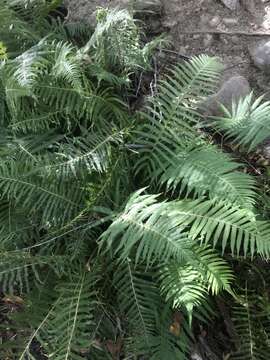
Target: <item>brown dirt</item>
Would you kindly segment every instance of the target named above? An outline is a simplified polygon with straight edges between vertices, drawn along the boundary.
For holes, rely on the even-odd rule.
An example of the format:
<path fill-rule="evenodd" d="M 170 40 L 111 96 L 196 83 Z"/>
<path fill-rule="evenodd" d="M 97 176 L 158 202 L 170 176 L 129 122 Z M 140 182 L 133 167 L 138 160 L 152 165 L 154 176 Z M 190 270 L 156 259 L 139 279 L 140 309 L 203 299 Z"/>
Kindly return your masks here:
<path fill-rule="evenodd" d="M 169 33 L 176 51 L 182 54 L 190 56 L 203 53 L 219 57 L 225 65 L 226 70 L 223 75 L 225 79 L 237 74 L 245 76 L 258 93 L 260 93 L 268 91 L 268 80 L 262 72 L 258 70 L 252 65 L 249 54 L 248 48 L 253 46 L 261 40 L 270 39 L 270 0 L 241 0 L 241 5 L 238 10 L 232 11 L 224 6 L 221 0 L 162 0 L 164 9 L 161 20 L 163 26 L 157 29 Z M 76 20 L 80 20 L 93 21 L 93 13 L 98 6 L 108 7 L 123 6 L 127 7 L 130 2 L 129 0 L 66 0 L 69 10 L 69 19 Z M 255 36 L 256 33 L 260 33 L 260 36 Z"/>
<path fill-rule="evenodd" d="M 256 0 L 256 7 L 249 11 L 246 6 L 249 0 L 243 0 L 239 11 L 232 11 L 227 8 L 218 0 L 172 0 L 164 2 L 165 10 L 165 14 L 163 22 L 165 26 L 169 27 L 175 48 L 181 53 L 188 55 L 196 55 L 203 53 L 219 57 L 225 65 L 226 70 L 224 74 L 225 79 L 237 74 L 245 76 L 250 82 L 253 87 L 259 92 L 265 92 L 267 85 L 264 75 L 252 65 L 249 54 L 248 48 L 253 46 L 261 40 L 270 39 L 270 5 L 260 0 Z M 253 36 L 257 33 L 261 33 L 261 36 Z M 265 35 L 269 33 L 269 37 Z"/>

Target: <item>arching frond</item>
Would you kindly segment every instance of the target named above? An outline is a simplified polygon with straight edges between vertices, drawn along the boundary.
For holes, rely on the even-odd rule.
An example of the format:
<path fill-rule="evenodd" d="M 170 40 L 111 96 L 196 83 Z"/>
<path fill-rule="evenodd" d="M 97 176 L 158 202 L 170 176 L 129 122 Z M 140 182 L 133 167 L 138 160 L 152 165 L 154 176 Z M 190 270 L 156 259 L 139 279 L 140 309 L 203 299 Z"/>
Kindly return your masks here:
<path fill-rule="evenodd" d="M 258 253 L 264 256 L 269 256 L 268 238 L 270 229 L 268 223 L 256 221 L 255 217 L 250 211 L 241 209 L 235 206 L 230 206 L 223 202 L 208 200 L 189 201 L 189 200 L 165 202 L 158 203 L 156 195 L 141 195 L 137 191 L 128 202 L 123 213 L 119 215 L 108 229 L 102 236 L 102 243 L 109 249 L 113 249 L 120 259 L 127 259 L 134 250 L 136 251 L 136 261 L 146 261 L 150 263 L 158 258 L 163 261 L 173 258 L 178 259 L 185 259 L 192 258 L 191 239 L 198 239 L 213 246 L 221 245 L 223 252 L 228 245 L 233 253 L 241 253 L 245 255 Z"/>
<path fill-rule="evenodd" d="M 146 122 L 136 134 L 134 141 L 138 146 L 139 158 L 136 165 L 136 171 L 146 173 L 150 182 L 162 185 L 166 184 L 167 189 L 176 192 L 180 195 L 190 195 L 194 197 L 207 196 L 224 200 L 231 204 L 235 204 L 250 208 L 255 202 L 255 182 L 252 177 L 237 170 L 241 165 L 231 160 L 229 156 L 223 153 L 212 144 L 206 141 L 202 133 L 198 131 L 198 117 L 196 113 L 196 102 L 202 94 L 204 90 L 210 92 L 212 87 L 216 80 L 221 66 L 215 59 L 211 59 L 205 56 L 194 59 L 185 65 L 177 66 L 170 76 L 161 82 L 157 96 L 153 97 L 150 102 L 147 114 L 143 115 Z M 208 89 L 204 86 L 205 82 L 210 85 Z"/>
<path fill-rule="evenodd" d="M 158 260 L 164 262 L 172 258 L 179 259 L 187 259 L 193 255 L 190 249 L 190 241 L 186 233 L 179 227 L 179 223 L 177 217 L 170 217 L 172 204 L 164 202 L 162 203 L 157 202 L 157 195 L 140 195 L 141 191 L 134 194 L 127 203 L 125 209 L 102 235 L 101 240 L 101 245 L 107 249 L 113 250 L 122 261 L 127 260 L 134 250 L 136 262 L 146 261 L 148 265 Z"/>
<path fill-rule="evenodd" d="M 179 195 L 190 195 L 195 197 L 208 196 L 213 199 L 219 199 L 232 204 L 238 205 L 244 208 L 248 207 L 252 208 L 255 202 L 255 180 L 249 175 L 239 171 L 242 165 L 231 160 L 229 156 L 215 148 L 213 145 L 203 145 L 195 147 L 192 146 L 184 148 L 182 152 L 178 153 L 172 158 L 167 168 L 160 174 L 156 174 L 162 178 L 156 180 L 162 184 L 166 184 L 166 188 L 174 193 L 179 193 Z"/>
<path fill-rule="evenodd" d="M 82 271 L 77 274 L 73 275 L 69 281 L 58 286 L 59 300 L 54 310 L 53 316 L 40 336 L 41 342 L 47 350 L 49 355 L 54 357 L 55 360 L 72 359 L 83 359 L 82 353 L 85 349 L 89 349 L 93 340 L 91 330 L 94 324 L 95 298 L 96 293 L 95 289 L 95 285 L 97 281 L 96 274 L 88 273 Z"/>
<path fill-rule="evenodd" d="M 71 184 L 65 185 L 64 183 L 60 184 L 52 179 L 41 179 L 31 175 L 32 167 L 26 166 L 18 166 L 15 161 L 10 161 L 8 165 L 4 163 L 0 164 L 0 187 L 2 195 L 3 196 L 14 201 L 32 213 L 39 212 L 45 225 L 48 221 L 52 223 L 62 223 L 75 216 L 81 209 L 81 202 L 83 198 L 83 192 L 78 185 L 79 184 L 71 186 Z M 60 219 L 59 217 L 59 211 L 63 213 Z"/>
<path fill-rule="evenodd" d="M 189 236 L 194 239 L 199 238 L 203 242 L 207 243 L 211 242 L 215 247 L 218 243 L 224 252 L 227 246 L 230 247 L 232 253 L 243 253 L 246 257 L 249 253 L 252 257 L 256 253 L 269 257 L 268 237 L 270 228 L 268 222 L 257 221 L 254 214 L 248 210 L 242 209 L 236 206 L 227 205 L 226 202 L 216 202 L 212 200 L 200 200 L 196 201 L 180 201 L 176 203 L 171 216 L 177 216 L 180 225 L 190 227 L 189 232 Z"/>
<path fill-rule="evenodd" d="M 194 256 L 192 260 L 186 264 L 180 264 L 176 262 L 171 262 L 167 265 L 161 268 L 160 272 L 161 286 L 161 292 L 166 296 L 166 300 L 172 302 L 174 308 L 185 308 L 187 311 L 191 320 L 194 307 L 202 306 L 209 292 L 216 295 L 223 290 L 230 290 L 230 285 L 233 279 L 232 271 L 226 262 L 217 255 L 212 249 L 205 247 L 199 247 L 194 249 Z"/>
<path fill-rule="evenodd" d="M 172 302 L 174 308 L 186 308 L 187 312 L 191 315 L 194 308 L 192 307 L 201 305 L 207 294 L 207 288 L 206 288 L 201 275 L 198 271 L 192 268 L 192 266 L 180 266 L 176 263 L 172 263 L 163 269 L 162 268 L 161 277 L 162 282 L 161 285 L 161 291 L 165 296 L 166 300 Z"/>
<path fill-rule="evenodd" d="M 263 102 L 263 96 L 255 99 L 253 93 L 252 93 L 238 102 L 233 104 L 231 112 L 224 108 L 224 117 L 217 119 L 211 124 L 219 130 L 223 131 L 229 140 L 236 144 L 246 148 L 249 152 L 253 150 L 266 139 L 270 137 L 270 122 L 269 118 L 270 110 L 270 102 L 268 101 Z"/>

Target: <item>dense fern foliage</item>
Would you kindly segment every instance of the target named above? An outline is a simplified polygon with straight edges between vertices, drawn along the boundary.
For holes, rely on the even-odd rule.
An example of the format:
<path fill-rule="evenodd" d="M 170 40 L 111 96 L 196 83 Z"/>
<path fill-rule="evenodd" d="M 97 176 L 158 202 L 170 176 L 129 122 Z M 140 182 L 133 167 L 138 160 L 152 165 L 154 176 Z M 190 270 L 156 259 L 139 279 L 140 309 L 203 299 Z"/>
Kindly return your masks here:
<path fill-rule="evenodd" d="M 223 67 L 217 59 L 202 55 L 172 68 L 159 82 L 157 89 L 140 112 L 132 113 L 129 102 L 134 77 L 140 72 L 151 70 L 151 56 L 163 40 L 158 39 L 146 44 L 141 41 L 139 28 L 129 12 L 98 10 L 95 30 L 83 24 L 68 24 L 52 17 L 57 11 L 58 1 L 0 0 L 0 124 L 1 128 L 0 149 L 0 272 L 3 312 L 8 311 L 8 323 L 3 322 L 3 346 L 0 351 L 3 359 L 35 360 L 41 357 L 57 360 L 80 359 L 188 359 L 196 342 L 196 325 L 202 327 L 216 315 L 215 298 L 222 296 L 234 304 L 231 316 L 234 320 L 236 337 L 232 355 L 234 359 L 266 359 L 269 352 L 269 305 L 267 291 L 268 276 L 254 269 L 260 260 L 264 270 L 270 255 L 270 224 L 266 211 L 262 211 L 257 200 L 262 198 L 261 184 L 240 160 L 222 151 L 211 134 L 204 131 L 207 125 L 196 110 L 203 99 L 213 92 Z M 224 118 L 211 119 L 211 126 L 241 146 L 247 152 L 252 151 L 270 135 L 268 121 L 270 105 L 251 95 L 232 106 L 232 111 L 224 109 Z M 242 268 L 264 280 L 257 297 L 255 278 L 249 280 Z"/>

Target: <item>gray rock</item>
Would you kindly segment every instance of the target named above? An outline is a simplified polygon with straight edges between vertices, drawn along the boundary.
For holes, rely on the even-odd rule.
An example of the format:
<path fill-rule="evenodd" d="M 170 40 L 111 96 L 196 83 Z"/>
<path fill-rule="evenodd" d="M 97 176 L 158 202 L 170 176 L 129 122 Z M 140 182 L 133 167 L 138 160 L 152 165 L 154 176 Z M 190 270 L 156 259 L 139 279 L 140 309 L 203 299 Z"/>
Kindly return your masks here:
<path fill-rule="evenodd" d="M 265 40 L 267 41 L 260 42 L 259 44 L 249 48 L 250 55 L 253 61 L 254 65 L 266 73 L 270 74 L 270 40 Z"/>
<path fill-rule="evenodd" d="M 223 18 L 223 20 L 222 20 L 225 25 L 228 26 L 234 26 L 238 24 L 238 22 L 237 18 Z"/>
<path fill-rule="evenodd" d="M 206 99 L 206 101 L 199 105 L 199 112 L 204 116 L 221 116 L 223 113 L 221 106 L 221 104 L 230 110 L 233 102 L 237 102 L 242 98 L 248 95 L 251 91 L 250 86 L 247 80 L 242 76 L 233 76 L 223 84 L 218 92 L 211 96 Z"/>
<path fill-rule="evenodd" d="M 218 16 L 214 16 L 209 22 L 209 26 L 211 27 L 215 27 L 218 26 L 221 22 L 221 18 L 217 15 Z"/>
<path fill-rule="evenodd" d="M 156 14 L 161 14 L 163 6 L 161 0 L 135 0 L 133 4 L 133 6 L 134 10 L 138 12 L 142 12 Z"/>
<path fill-rule="evenodd" d="M 256 10 L 256 5 L 254 0 L 245 0 L 243 1 L 242 2 L 242 6 L 248 11 L 252 14 L 254 14 Z"/>
<path fill-rule="evenodd" d="M 240 4 L 239 0 L 221 0 L 224 5 L 231 10 L 234 10 L 232 11 L 239 9 L 240 5 Z"/>
<path fill-rule="evenodd" d="M 214 36 L 211 34 L 206 34 L 203 40 L 203 44 L 205 48 L 207 48 L 211 46 L 213 44 L 214 40 Z"/>
<path fill-rule="evenodd" d="M 270 141 L 268 138 L 268 141 L 263 144 L 264 145 L 260 147 L 259 150 L 260 150 L 262 154 L 265 159 L 270 160 Z"/>

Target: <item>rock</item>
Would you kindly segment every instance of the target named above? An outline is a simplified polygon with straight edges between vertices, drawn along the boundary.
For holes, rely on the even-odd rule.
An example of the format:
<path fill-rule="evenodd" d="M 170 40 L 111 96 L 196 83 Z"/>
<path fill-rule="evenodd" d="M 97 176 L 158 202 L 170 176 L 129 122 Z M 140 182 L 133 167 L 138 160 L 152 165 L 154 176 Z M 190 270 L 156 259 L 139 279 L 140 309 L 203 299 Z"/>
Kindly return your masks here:
<path fill-rule="evenodd" d="M 263 145 L 259 148 L 261 152 L 263 157 L 268 160 L 270 159 L 270 142 L 269 138 L 267 142 L 266 140 Z"/>
<path fill-rule="evenodd" d="M 221 0 L 224 5 L 231 10 L 234 10 L 232 11 L 239 9 L 240 5 L 240 4 L 239 0 Z"/>
<path fill-rule="evenodd" d="M 219 25 L 221 22 L 221 18 L 218 16 L 214 16 L 209 22 L 209 26 L 211 27 L 215 27 Z"/>
<path fill-rule="evenodd" d="M 237 35 L 233 35 L 231 38 L 231 42 L 234 44 L 238 44 L 239 42 L 239 37 Z"/>
<path fill-rule="evenodd" d="M 203 13 L 200 18 L 200 24 L 203 26 L 208 24 L 209 22 L 209 15 L 208 15 L 204 13 Z"/>
<path fill-rule="evenodd" d="M 161 14 L 163 6 L 161 0 L 135 0 L 133 4 L 133 7 L 136 12 L 143 12 L 153 14 Z"/>
<path fill-rule="evenodd" d="M 232 103 L 233 101 L 237 102 L 242 98 L 250 94 L 251 90 L 248 81 L 242 76 L 237 75 L 232 77 L 223 84 L 220 89 L 217 93 L 211 96 L 204 102 L 199 106 L 199 112 L 204 116 L 222 116 L 223 112 L 220 104 L 224 105 L 227 109 L 231 110 Z"/>
<path fill-rule="evenodd" d="M 254 0 L 244 0 L 243 2 L 242 0 L 242 5 L 246 10 L 252 14 L 254 14 L 256 10 L 256 5 Z"/>
<path fill-rule="evenodd" d="M 222 22 L 227 26 L 234 26 L 238 24 L 238 22 L 237 18 L 223 18 Z"/>
<path fill-rule="evenodd" d="M 203 40 L 203 44 L 205 48 L 207 48 L 211 46 L 214 40 L 214 36 L 211 34 L 206 34 L 206 35 Z"/>
<path fill-rule="evenodd" d="M 152 21 L 147 22 L 147 32 L 149 32 L 149 34 L 156 35 L 161 34 L 163 31 L 163 25 L 160 18 L 154 18 L 150 20 Z"/>
<path fill-rule="evenodd" d="M 257 67 L 266 73 L 270 74 L 270 42 L 269 40 L 263 41 L 259 43 L 259 44 L 249 48 L 249 52 L 255 66 Z"/>

